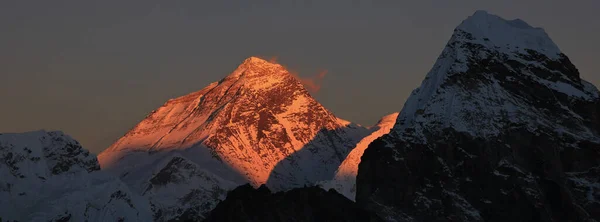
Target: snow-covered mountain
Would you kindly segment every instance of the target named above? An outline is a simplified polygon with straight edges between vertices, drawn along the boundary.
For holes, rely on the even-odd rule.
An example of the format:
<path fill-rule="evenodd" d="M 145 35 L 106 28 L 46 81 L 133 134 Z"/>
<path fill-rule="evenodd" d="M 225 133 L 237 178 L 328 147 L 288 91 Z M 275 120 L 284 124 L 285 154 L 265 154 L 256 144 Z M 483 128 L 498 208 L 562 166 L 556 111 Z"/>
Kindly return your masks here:
<path fill-rule="evenodd" d="M 520 20 L 506 20 L 483 11 L 478 11 L 458 26 L 438 59 L 419 87 L 411 94 L 389 134 L 371 143 L 362 157 L 357 178 L 356 202 L 398 220 L 437 221 L 441 220 L 462 221 L 582 221 L 600 218 L 600 116 L 600 100 L 598 90 L 591 84 L 581 79 L 578 71 L 541 28 L 535 28 Z"/>
<path fill-rule="evenodd" d="M 82 148 L 78 142 L 60 132 L 35 131 L 26 133 L 0 134 L 0 176 L 1 180 L 0 189 L 0 220 L 5 221 L 148 221 L 153 218 L 147 201 L 129 190 L 127 186 L 114 176 L 99 171 L 100 167 L 95 156 Z"/>
<path fill-rule="evenodd" d="M 199 91 L 167 101 L 96 158 L 74 140 L 60 132 L 41 131 L 18 134 L 0 134 L 0 221 L 149 221 L 254 220 L 285 220 L 302 218 L 308 220 L 469 221 L 597 221 L 600 216 L 600 94 L 596 87 L 580 78 L 579 72 L 542 29 L 533 27 L 521 20 L 507 20 L 483 11 L 478 11 L 458 26 L 436 62 L 419 87 L 412 92 L 401 112 L 386 116 L 375 126 L 366 128 L 338 118 L 317 102 L 283 66 L 254 57 L 248 58 L 231 74 Z M 333 188 L 357 203 L 351 202 L 333 190 L 325 191 L 312 185 L 317 183 L 326 188 Z"/>
<path fill-rule="evenodd" d="M 135 190 L 151 199 L 156 218 L 167 219 L 197 215 L 202 219 L 202 214 L 213 208 L 218 201 L 224 199 L 225 191 L 248 182 L 257 187 L 263 183 L 276 192 L 332 179 L 337 168 L 361 139 L 370 134 L 371 130 L 338 118 L 311 97 L 299 81 L 282 66 L 256 57 L 250 57 L 228 76 L 218 82 L 213 83 L 201 90 L 169 101 L 153 112 L 98 157 L 102 168 L 117 174 Z"/>
<path fill-rule="evenodd" d="M 338 168 L 333 179 L 332 180 L 320 182 L 319 185 L 326 190 L 333 189 L 342 194 L 349 199 L 355 201 L 356 185 L 356 178 L 358 171 L 358 167 L 362 156 L 365 150 L 371 142 L 386 134 L 391 130 L 395 123 L 399 113 L 394 113 L 385 116 L 372 128 L 373 132 L 369 135 L 363 138 L 350 153 Z"/>

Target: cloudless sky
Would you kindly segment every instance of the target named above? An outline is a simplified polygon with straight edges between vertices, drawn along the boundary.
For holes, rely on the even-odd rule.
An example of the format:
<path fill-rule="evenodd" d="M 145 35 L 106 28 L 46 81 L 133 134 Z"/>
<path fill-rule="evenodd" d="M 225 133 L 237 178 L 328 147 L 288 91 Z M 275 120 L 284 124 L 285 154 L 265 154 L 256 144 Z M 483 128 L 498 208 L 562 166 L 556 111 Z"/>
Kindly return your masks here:
<path fill-rule="evenodd" d="M 328 72 L 315 98 L 339 117 L 365 125 L 372 125 L 383 115 L 400 111 L 407 97 L 420 83 L 435 61 L 457 25 L 480 8 L 508 19 L 521 18 L 533 26 L 542 27 L 579 69 L 583 78 L 598 86 L 600 82 L 598 56 L 600 49 L 600 0 L 566 0 L 438 1 L 344 1 L 338 0 L 316 1 L 215 1 L 165 1 L 145 0 L 68 1 L 60 0 L 15 1 L 3 0 L 0 6 L 0 132 L 20 132 L 42 129 L 63 131 L 72 136 L 96 154 L 110 145 L 149 113 L 169 99 L 202 89 L 208 84 L 226 76 L 248 56 L 278 57 L 279 62 L 307 77 L 324 70 Z"/>

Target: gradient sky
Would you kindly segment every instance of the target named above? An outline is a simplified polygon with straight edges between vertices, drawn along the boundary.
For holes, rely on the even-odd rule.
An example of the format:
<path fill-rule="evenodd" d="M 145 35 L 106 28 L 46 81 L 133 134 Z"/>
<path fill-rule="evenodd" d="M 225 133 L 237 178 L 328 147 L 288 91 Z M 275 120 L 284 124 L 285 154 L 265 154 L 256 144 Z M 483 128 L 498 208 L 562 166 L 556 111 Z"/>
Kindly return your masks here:
<path fill-rule="evenodd" d="M 210 1 L 44 1 L 0 1 L 0 132 L 18 132 L 42 129 L 63 131 L 71 135 L 94 153 L 100 152 L 121 136 L 149 113 L 169 99 L 201 89 L 211 82 L 217 81 L 229 74 L 247 57 L 254 55 L 266 57 L 277 56 L 279 62 L 299 72 L 300 77 L 314 76 L 322 70 L 328 71 L 315 98 L 341 118 L 365 125 L 372 125 L 384 114 L 400 111 L 409 93 L 418 86 L 435 61 L 457 25 L 479 8 L 508 19 L 520 18 L 534 26 L 543 27 L 554 41 L 579 69 L 583 78 L 600 86 L 598 55 L 600 48 L 600 0 L 563 1 L 533 1 L 513 0 L 491 1 L 320 1 Z"/>

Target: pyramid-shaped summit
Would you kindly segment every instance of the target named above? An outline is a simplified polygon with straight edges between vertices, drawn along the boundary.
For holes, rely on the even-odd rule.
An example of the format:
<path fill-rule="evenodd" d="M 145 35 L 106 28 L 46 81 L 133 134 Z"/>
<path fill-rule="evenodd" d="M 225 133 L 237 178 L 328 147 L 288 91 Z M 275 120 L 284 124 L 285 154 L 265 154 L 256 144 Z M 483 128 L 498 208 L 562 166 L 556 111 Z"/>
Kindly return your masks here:
<path fill-rule="evenodd" d="M 472 38 L 472 42 L 492 47 L 501 52 L 512 52 L 527 53 L 527 50 L 533 50 L 546 56 L 553 59 L 557 59 L 561 54 L 560 50 L 543 29 L 531 26 L 521 19 L 507 20 L 482 10 L 479 10 L 462 22 L 456 29 L 469 33 Z"/>
<path fill-rule="evenodd" d="M 334 131 L 350 126 L 349 122 L 337 118 L 309 95 L 300 82 L 291 75 L 283 66 L 255 57 L 249 57 L 238 68 L 225 78 L 199 91 L 169 101 L 155 111 L 109 148 L 98 156 L 103 168 L 110 169 L 119 164 L 120 158 L 133 152 L 143 151 L 151 153 L 202 147 L 211 151 L 213 156 L 228 164 L 237 171 L 244 172 L 249 169 L 255 169 L 257 164 L 269 168 L 248 178 L 257 185 L 264 183 L 273 167 L 283 158 L 299 150 L 316 137 L 319 131 L 327 130 Z M 332 146 L 318 150 L 322 152 L 328 149 L 332 152 L 326 156 L 343 162 L 343 153 L 347 152 L 346 147 L 328 143 Z M 237 149 L 241 152 L 232 152 Z"/>
<path fill-rule="evenodd" d="M 224 80 L 233 79 L 237 79 L 243 77 L 247 79 L 258 78 L 278 78 L 288 77 L 290 74 L 283 66 L 277 63 L 268 61 L 258 57 L 253 56 L 246 59 L 239 65 L 237 69 L 232 72 L 231 74 L 224 78 Z"/>
<path fill-rule="evenodd" d="M 273 190 L 282 190 L 331 179 L 336 169 L 360 139 L 371 132 L 367 129 L 338 118 L 311 97 L 301 83 L 282 66 L 256 57 L 250 57 L 229 75 L 218 82 L 213 83 L 201 90 L 169 101 L 149 115 L 123 137 L 98 156 L 102 168 L 123 175 L 125 181 L 143 190 L 149 189 L 156 193 L 160 193 L 159 187 L 177 186 L 183 196 L 192 193 L 193 186 L 184 182 L 198 180 L 179 178 L 170 182 L 162 182 L 148 187 L 154 177 L 162 170 L 173 172 L 171 160 L 178 157 L 177 163 L 185 162 L 190 164 L 176 164 L 206 172 L 202 174 L 193 173 L 188 175 L 204 175 L 212 181 L 228 181 L 227 184 L 240 184 L 248 182 L 255 186 L 266 184 Z M 217 192 L 212 189 L 213 185 L 208 186 L 206 192 Z M 226 190 L 232 187 L 224 186 L 218 189 Z M 155 203 L 165 205 L 177 205 L 172 203 Z"/>
<path fill-rule="evenodd" d="M 484 11 L 478 11 L 459 25 L 431 70 L 424 79 L 420 87 L 414 90 L 406 102 L 399 118 L 396 131 L 402 131 L 408 127 L 415 127 L 416 131 L 441 129 L 449 127 L 483 137 L 497 134 L 509 124 L 543 125 L 549 128 L 560 129 L 577 136 L 589 138 L 593 137 L 583 124 L 575 124 L 563 127 L 561 123 L 579 118 L 568 107 L 575 105 L 575 101 L 593 101 L 599 97 L 597 88 L 581 78 L 578 70 L 558 48 L 541 28 L 534 28 L 519 20 L 505 20 L 495 15 L 489 14 Z M 545 108 L 548 112 L 539 112 Z"/>
<path fill-rule="evenodd" d="M 600 97 L 596 87 L 580 78 L 579 72 L 542 29 L 533 27 L 520 20 L 506 20 L 479 10 L 459 25 L 436 62 L 419 87 L 410 95 L 390 133 L 372 142 L 364 153 L 358 170 L 356 200 L 364 206 L 380 211 L 382 215 L 401 221 L 592 221 L 600 216 L 598 189 L 600 162 Z"/>

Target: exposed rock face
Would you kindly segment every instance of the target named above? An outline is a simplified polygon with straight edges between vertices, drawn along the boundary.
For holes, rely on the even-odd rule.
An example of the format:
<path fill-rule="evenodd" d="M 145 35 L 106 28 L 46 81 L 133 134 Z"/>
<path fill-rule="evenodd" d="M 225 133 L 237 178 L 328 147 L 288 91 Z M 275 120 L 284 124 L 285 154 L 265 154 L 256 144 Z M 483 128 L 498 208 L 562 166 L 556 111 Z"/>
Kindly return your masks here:
<path fill-rule="evenodd" d="M 166 220 L 179 217 L 188 209 L 200 209 L 199 217 L 223 198 L 222 191 L 249 182 L 255 187 L 265 183 L 270 189 L 283 190 L 310 185 L 320 181 L 332 179 L 337 168 L 361 139 L 373 131 L 337 118 L 309 95 L 300 82 L 296 79 L 282 66 L 254 57 L 247 59 L 229 76 L 197 92 L 170 100 L 152 113 L 108 149 L 99 154 L 99 161 L 104 170 L 115 172 L 135 190 L 151 198 L 156 216 Z M 162 172 L 195 172 L 190 174 L 186 173 L 170 182 L 155 184 Z M 165 202 L 155 196 L 162 192 L 156 189 L 176 190 L 172 200 Z M 203 197 L 200 201 L 183 203 L 190 196 Z M 181 159 L 185 164 L 166 164 Z M 197 184 L 204 184 L 200 190 Z M 176 160 L 174 156 L 183 157 Z"/>
<path fill-rule="evenodd" d="M 179 155 L 175 155 L 158 171 L 149 179 L 149 184 L 146 189 L 142 194 L 150 200 L 154 214 L 154 221 L 202 221 L 205 215 L 203 214 L 214 208 L 219 201 L 225 199 L 227 191 L 234 188 L 235 184 L 201 168 L 199 165 Z"/>
<path fill-rule="evenodd" d="M 580 78 L 577 69 L 540 28 L 534 28 L 519 20 L 508 21 L 479 10 L 458 26 L 436 63 L 421 85 L 407 100 L 394 128 L 389 134 L 371 143 L 362 157 L 357 178 L 357 203 L 400 221 L 588 221 L 600 218 L 600 135 L 600 101 L 597 88 Z"/>
<path fill-rule="evenodd" d="M 263 222 L 276 221 L 384 221 L 375 214 L 360 208 L 354 203 L 332 189 L 328 191 L 315 187 L 296 188 L 285 192 L 272 193 L 266 186 L 262 186 L 256 189 L 249 185 L 245 185 L 239 187 L 228 193 L 227 199 L 217 205 L 217 206 L 210 214 L 205 221 L 216 221 L 220 222 L 233 221 L 259 221 Z"/>
<path fill-rule="evenodd" d="M 52 132 L 39 131 L 35 132 L 12 134 L 0 134 L 0 200 L 0 216 L 5 221 L 145 221 L 151 220 L 151 212 L 147 201 L 129 190 L 127 186 L 117 178 L 98 171 L 100 168 L 95 156 L 91 154 L 76 141 L 60 132 Z"/>

